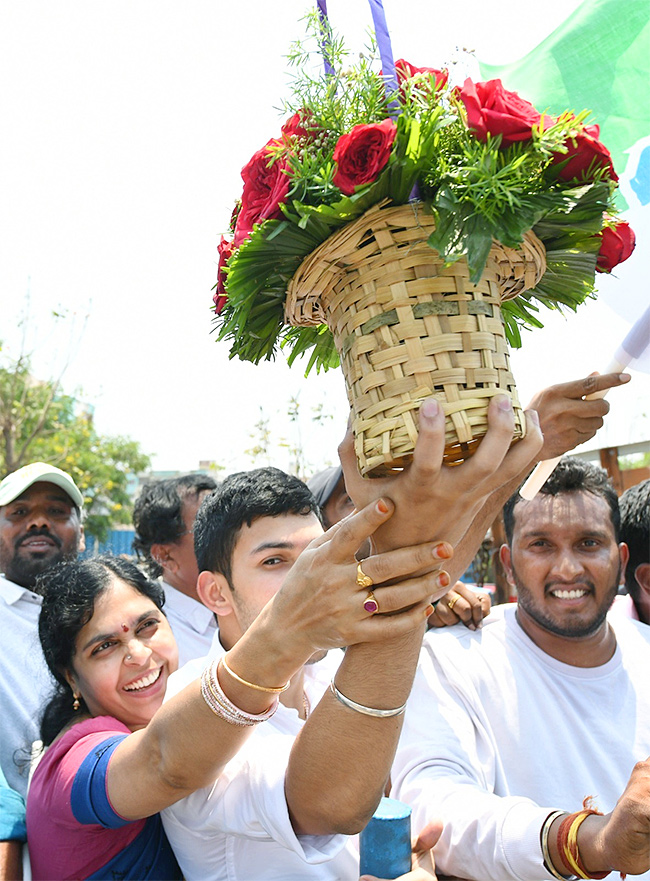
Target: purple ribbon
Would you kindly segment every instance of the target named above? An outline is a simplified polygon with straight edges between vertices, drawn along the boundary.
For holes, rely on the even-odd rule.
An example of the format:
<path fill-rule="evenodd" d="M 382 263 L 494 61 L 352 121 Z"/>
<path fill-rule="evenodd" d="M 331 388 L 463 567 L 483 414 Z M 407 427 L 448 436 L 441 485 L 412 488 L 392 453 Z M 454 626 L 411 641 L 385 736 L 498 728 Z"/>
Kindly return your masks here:
<path fill-rule="evenodd" d="M 369 0 L 378 48 L 382 66 L 382 72 L 387 94 L 392 94 L 396 92 L 398 87 L 397 76 L 394 63 L 390 36 L 389 34 L 382 0 Z M 326 0 L 317 0 L 317 6 L 322 27 L 320 46 L 324 61 L 324 67 L 326 75 L 332 75 L 334 71 L 329 56 L 329 49 L 326 25 L 328 21 L 327 4 Z M 394 100 L 388 105 L 392 116 L 398 115 L 399 111 L 398 101 Z"/>
<path fill-rule="evenodd" d="M 317 0 L 317 4 L 321 26 L 321 31 L 320 48 L 324 61 L 325 74 L 329 76 L 334 74 L 334 69 L 330 61 L 329 50 L 329 43 L 327 26 L 328 22 L 327 5 L 326 0 Z"/>
<path fill-rule="evenodd" d="M 393 57 L 391 41 L 388 29 L 382 0 L 369 0 L 378 48 L 382 65 L 382 72 L 387 94 L 395 93 L 398 87 L 397 78 Z M 393 101 L 389 106 L 395 112 L 391 115 L 397 115 L 398 111 L 397 101 Z"/>

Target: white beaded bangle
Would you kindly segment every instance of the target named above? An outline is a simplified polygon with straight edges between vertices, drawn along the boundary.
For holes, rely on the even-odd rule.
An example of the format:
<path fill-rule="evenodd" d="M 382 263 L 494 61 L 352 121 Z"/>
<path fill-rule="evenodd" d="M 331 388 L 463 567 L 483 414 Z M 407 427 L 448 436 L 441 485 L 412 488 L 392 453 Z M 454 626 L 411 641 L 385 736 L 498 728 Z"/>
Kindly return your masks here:
<path fill-rule="evenodd" d="M 370 716 L 380 718 L 385 718 L 397 716 L 405 712 L 406 703 L 394 709 L 378 709 L 365 706 L 352 700 L 340 692 L 335 683 L 334 678 L 330 682 L 331 691 L 339 701 L 347 707 L 359 713 Z"/>
<path fill-rule="evenodd" d="M 268 710 L 260 714 L 251 714 L 244 711 L 231 702 L 222 689 L 218 677 L 219 660 L 215 660 L 204 669 L 201 678 L 201 692 L 206 703 L 213 713 L 231 724 L 241 726 L 251 726 L 267 720 L 272 717 L 278 707 L 278 699 L 276 698 Z"/>

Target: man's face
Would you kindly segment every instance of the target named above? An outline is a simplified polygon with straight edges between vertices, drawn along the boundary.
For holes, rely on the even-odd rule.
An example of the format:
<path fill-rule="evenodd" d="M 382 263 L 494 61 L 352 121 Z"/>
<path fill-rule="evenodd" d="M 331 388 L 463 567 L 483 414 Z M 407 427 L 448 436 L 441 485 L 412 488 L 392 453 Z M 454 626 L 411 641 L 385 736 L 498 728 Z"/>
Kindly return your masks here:
<path fill-rule="evenodd" d="M 204 491 L 198 497 L 192 496 L 185 497 L 182 508 L 182 514 L 185 530 L 182 536 L 175 542 L 167 546 L 169 559 L 173 560 L 173 566 L 168 562 L 163 565 L 165 569 L 164 578 L 175 588 L 192 597 L 197 598 L 196 587 L 198 575 L 198 568 L 195 555 L 193 529 L 197 511 L 202 501 L 210 491 Z"/>
<path fill-rule="evenodd" d="M 603 498 L 587 492 L 577 491 L 554 496 L 541 494 L 530 502 L 519 502 L 515 508 L 514 530 L 511 549 L 502 547 L 502 558 L 510 580 L 517 588 L 520 612 L 524 622 L 528 619 L 536 630 L 564 638 L 583 638 L 596 633 L 603 624 L 606 614 L 614 599 L 627 558 L 627 547 L 616 543 L 609 506 Z"/>
<path fill-rule="evenodd" d="M 350 514 L 354 509 L 354 504 L 347 493 L 342 475 L 322 510 L 326 528 L 329 528 Z"/>
<path fill-rule="evenodd" d="M 312 513 L 304 515 L 290 513 L 273 517 L 260 517 L 249 526 L 245 524 L 240 531 L 233 553 L 231 582 L 233 587 L 230 597 L 241 635 L 249 628 L 267 602 L 277 593 L 298 557 L 311 541 L 323 533 L 323 529 L 317 517 Z"/>
<path fill-rule="evenodd" d="M 24 587 L 33 589 L 36 577 L 62 560 L 73 560 L 83 548 L 83 531 L 77 510 L 69 496 L 55 484 L 38 481 L 13 501 L 0 508 L 0 570 L 12 581 Z"/>

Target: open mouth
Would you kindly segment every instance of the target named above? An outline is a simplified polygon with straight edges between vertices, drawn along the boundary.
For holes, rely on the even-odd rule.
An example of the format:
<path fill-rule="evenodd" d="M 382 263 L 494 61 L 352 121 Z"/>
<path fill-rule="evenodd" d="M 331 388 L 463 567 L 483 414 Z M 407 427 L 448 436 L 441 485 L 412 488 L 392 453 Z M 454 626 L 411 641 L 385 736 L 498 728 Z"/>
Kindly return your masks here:
<path fill-rule="evenodd" d="M 585 589 L 559 589 L 559 588 L 550 591 L 551 596 L 565 600 L 570 600 L 579 599 L 589 594 L 589 591 Z"/>
<path fill-rule="evenodd" d="M 153 685 L 159 679 L 162 672 L 162 667 L 159 667 L 137 680 L 123 687 L 125 691 L 132 692 L 141 691 Z"/>

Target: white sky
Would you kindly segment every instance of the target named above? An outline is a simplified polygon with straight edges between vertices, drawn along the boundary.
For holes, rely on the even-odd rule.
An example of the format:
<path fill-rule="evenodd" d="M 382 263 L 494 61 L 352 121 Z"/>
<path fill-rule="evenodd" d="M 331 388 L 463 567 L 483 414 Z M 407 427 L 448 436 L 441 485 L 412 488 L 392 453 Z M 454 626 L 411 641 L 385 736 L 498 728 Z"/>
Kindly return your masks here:
<path fill-rule="evenodd" d="M 9 352 L 17 350 L 16 320 L 28 290 L 31 298 L 30 344 L 36 346 L 35 373 L 44 377 L 57 374 L 70 351 L 70 330 L 52 332 L 49 310 L 64 306 L 74 318 L 74 334 L 86 323 L 64 377 L 64 389 L 93 404 L 99 432 L 130 435 L 154 456 L 154 468 L 190 470 L 202 459 L 214 459 L 231 470 L 253 465 L 244 452 L 262 409 L 271 420 L 273 463 L 287 465 L 280 438 L 295 442 L 297 435 L 285 416 L 290 396 L 299 395 L 303 444 L 314 469 L 332 462 L 348 416 L 343 383 L 338 371 L 304 380 L 299 364 L 290 370 L 282 360 L 257 367 L 227 358 L 227 347 L 215 344 L 211 330 L 211 289 L 216 277 L 216 246 L 241 188 L 239 172 L 252 153 L 280 129 L 276 108 L 286 93 L 284 56 L 292 40 L 301 36 L 306 0 L 241 0 L 236 5 L 203 0 L 75 0 L 4 0 L 0 12 L 0 331 Z M 455 6 L 424 0 L 384 0 L 395 53 L 420 65 L 439 66 L 451 60 L 458 46 L 473 49 L 482 61 L 509 62 L 525 54 L 578 5 L 577 0 L 545 0 L 542 22 L 539 7 L 516 0 L 468 0 Z M 600 302 L 566 321 L 549 316 L 548 329 L 531 335 L 512 361 L 524 403 L 537 388 L 604 368 L 628 326 Z M 612 412 L 602 444 L 638 441 L 650 436 L 650 377 L 636 372 L 632 385 L 611 395 Z M 352 48 L 362 48 L 371 13 L 365 0 L 329 0 L 330 18 Z M 630 278 L 648 279 L 646 236 L 629 264 Z M 325 427 L 315 427 L 308 417 L 318 403 L 334 417 Z M 624 286 L 623 280 L 610 287 L 616 299 Z"/>

